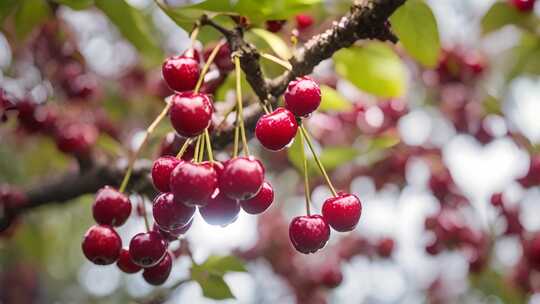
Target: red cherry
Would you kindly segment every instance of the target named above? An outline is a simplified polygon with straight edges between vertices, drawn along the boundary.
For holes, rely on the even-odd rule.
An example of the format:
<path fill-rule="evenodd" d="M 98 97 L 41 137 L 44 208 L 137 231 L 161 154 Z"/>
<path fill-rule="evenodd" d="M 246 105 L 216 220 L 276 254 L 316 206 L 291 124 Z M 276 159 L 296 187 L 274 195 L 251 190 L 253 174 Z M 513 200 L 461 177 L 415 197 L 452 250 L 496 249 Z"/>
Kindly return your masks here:
<path fill-rule="evenodd" d="M 261 189 L 264 179 L 264 169 L 261 162 L 250 156 L 251 157 L 237 157 L 229 160 L 224 164 L 224 168 L 219 180 L 219 188 L 224 194 L 233 199 L 242 200 L 246 200 L 255 196 Z"/>
<path fill-rule="evenodd" d="M 536 232 L 529 240 L 524 241 L 523 247 L 524 249 L 524 254 L 527 259 L 527 260 L 532 267 L 537 270 L 540 270 L 540 233 Z"/>
<path fill-rule="evenodd" d="M 154 199 L 153 206 L 153 216 L 157 224 L 163 229 L 168 231 L 181 228 L 187 224 L 192 218 L 197 208 L 188 206 L 180 202 L 175 201 L 172 193 L 162 193 Z"/>
<path fill-rule="evenodd" d="M 220 71 L 226 73 L 232 71 L 234 68 L 234 64 L 231 59 L 231 53 L 229 45 L 225 42 L 220 48 L 214 60 L 214 62 Z M 204 54 L 205 60 L 208 60 L 208 58 L 213 48 L 211 48 L 206 50 Z"/>
<path fill-rule="evenodd" d="M 96 222 L 103 225 L 120 226 L 124 224 L 130 215 L 132 208 L 131 202 L 126 195 L 109 186 L 105 186 L 98 191 L 96 197 L 95 201 L 92 207 L 93 216 Z"/>
<path fill-rule="evenodd" d="M 90 124 L 80 123 L 71 123 L 59 128 L 55 137 L 56 143 L 59 150 L 65 153 L 81 155 L 88 153 L 97 140 L 98 134 L 96 127 Z"/>
<path fill-rule="evenodd" d="M 166 241 L 159 232 L 149 231 L 150 232 L 136 234 L 131 240 L 129 246 L 129 252 L 133 262 L 137 265 L 144 268 L 151 267 L 159 263 L 165 255 L 168 245 Z"/>
<path fill-rule="evenodd" d="M 359 221 L 361 215 L 362 207 L 359 199 L 354 195 L 345 193 L 341 193 L 336 197 L 331 197 L 324 202 L 322 209 L 322 213 L 327 223 L 335 230 L 341 232 L 351 231 L 355 228 Z"/>
<path fill-rule="evenodd" d="M 143 273 L 143 277 L 146 282 L 152 285 L 162 285 L 168 278 L 170 274 L 172 268 L 172 264 L 173 256 L 168 250 L 165 256 L 157 265 L 144 269 Z"/>
<path fill-rule="evenodd" d="M 330 236 L 330 228 L 324 219 L 321 215 L 312 215 L 310 216 L 303 216 L 295 217 L 290 224 L 289 229 L 289 236 L 292 243 L 296 250 L 305 254 L 314 253 L 325 246 Z"/>
<path fill-rule="evenodd" d="M 202 217 L 208 224 L 213 225 L 225 226 L 235 221 L 239 214 L 240 208 L 238 201 L 230 198 L 224 195 L 217 190 L 208 201 L 208 203 L 204 206 L 199 208 L 199 211 Z"/>
<path fill-rule="evenodd" d="M 192 225 L 193 221 L 193 219 L 192 219 L 185 225 L 179 228 L 168 231 L 165 230 L 155 223 L 154 222 L 153 231 L 159 232 L 167 241 L 171 242 L 179 239 L 178 238 L 178 237 L 184 234 L 189 230 Z"/>
<path fill-rule="evenodd" d="M 213 166 L 208 163 L 201 163 L 197 164 L 189 162 L 183 162 L 176 167 L 171 174 L 170 187 L 177 202 L 181 202 L 189 206 L 201 206 L 205 204 L 217 187 L 217 175 Z"/>
<path fill-rule="evenodd" d="M 320 272 L 319 277 L 320 283 L 324 286 L 328 288 L 335 288 L 339 286 L 343 280 L 343 276 L 342 272 L 338 263 L 328 263 L 323 266 Z"/>
<path fill-rule="evenodd" d="M 309 77 L 305 76 L 290 82 L 284 95 L 285 103 L 285 108 L 292 112 L 295 116 L 304 116 L 308 115 L 314 111 L 319 107 L 321 100 L 321 92 L 318 84 Z"/>
<path fill-rule="evenodd" d="M 534 8 L 535 0 L 509 0 L 510 4 L 520 11 L 525 12 L 531 12 Z"/>
<path fill-rule="evenodd" d="M 129 250 L 127 249 L 122 248 L 117 262 L 117 266 L 122 272 L 130 274 L 135 273 L 141 270 L 141 267 L 133 263 L 129 254 Z"/>
<path fill-rule="evenodd" d="M 504 207 L 504 203 L 503 194 L 501 193 L 495 193 L 491 196 L 490 201 L 493 207 L 501 208 Z"/>
<path fill-rule="evenodd" d="M 166 59 L 162 67 L 162 72 L 164 80 L 170 88 L 176 91 L 186 91 L 194 89 L 200 75 L 199 66 L 199 62 L 192 58 L 180 56 L 174 56 Z"/>
<path fill-rule="evenodd" d="M 170 192 L 170 176 L 172 171 L 178 164 L 183 161 L 173 156 L 164 156 L 155 160 L 151 171 L 152 179 L 154 185 L 157 190 L 161 192 Z"/>
<path fill-rule="evenodd" d="M 274 199 L 274 192 L 272 187 L 269 182 L 265 181 L 262 186 L 261 190 L 253 198 L 246 200 L 240 201 L 240 205 L 245 212 L 249 214 L 259 214 L 264 212 L 272 203 Z"/>
<path fill-rule="evenodd" d="M 193 48 L 188 48 L 182 55 L 182 57 L 194 59 L 196 61 L 200 63 L 200 59 L 201 59 L 200 53 L 197 49 Z"/>
<path fill-rule="evenodd" d="M 213 109 L 213 107 L 209 96 L 201 93 L 184 92 L 182 93 L 177 93 L 171 98 L 172 105 L 170 111 L 170 115 L 171 123 L 177 132 L 184 137 L 193 137 L 201 134 L 206 128 L 210 126 Z"/>
<path fill-rule="evenodd" d="M 266 29 L 271 32 L 276 33 L 280 31 L 285 23 L 286 23 L 286 20 L 269 20 L 265 22 L 266 28 Z"/>
<path fill-rule="evenodd" d="M 392 254 L 394 249 L 395 243 L 393 239 L 388 237 L 384 237 L 377 242 L 376 247 L 376 251 L 379 256 L 386 258 L 390 257 Z"/>
<path fill-rule="evenodd" d="M 303 30 L 309 27 L 313 24 L 314 21 L 312 16 L 305 14 L 299 14 L 295 16 L 297 27 L 299 30 Z"/>
<path fill-rule="evenodd" d="M 94 225 L 88 229 L 84 236 L 82 244 L 82 250 L 87 259 L 93 263 L 99 265 L 108 265 L 114 263 L 119 257 L 122 244 L 120 237 L 112 227 L 107 225 Z"/>
<path fill-rule="evenodd" d="M 288 110 L 284 108 L 279 108 L 271 113 L 263 115 L 258 121 L 255 130 L 255 134 L 257 138 L 265 148 L 275 151 L 281 150 L 289 144 L 295 137 L 298 127 L 297 121 L 292 113 Z"/>

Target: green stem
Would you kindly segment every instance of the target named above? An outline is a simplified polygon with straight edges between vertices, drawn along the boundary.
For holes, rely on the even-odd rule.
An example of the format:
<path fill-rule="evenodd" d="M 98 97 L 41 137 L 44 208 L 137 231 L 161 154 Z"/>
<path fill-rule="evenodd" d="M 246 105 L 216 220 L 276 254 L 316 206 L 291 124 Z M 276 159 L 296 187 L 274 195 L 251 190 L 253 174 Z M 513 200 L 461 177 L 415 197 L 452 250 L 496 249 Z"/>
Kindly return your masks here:
<path fill-rule="evenodd" d="M 233 158 L 234 158 L 238 156 L 239 140 L 239 127 L 238 122 L 237 120 L 236 125 L 234 131 L 235 131 L 234 136 L 234 141 L 233 154 Z M 238 118 L 238 115 L 237 116 Z"/>
<path fill-rule="evenodd" d="M 292 70 L 292 65 L 287 61 L 267 53 L 260 53 L 261 57 L 262 57 L 280 65 L 286 69 L 290 71 Z"/>
<path fill-rule="evenodd" d="M 243 118 L 242 92 L 241 91 L 241 71 L 239 57 L 235 55 L 234 59 L 235 63 L 236 77 L 236 84 L 237 106 L 237 110 L 240 128 L 240 132 L 242 139 L 243 149 L 245 156 L 249 156 L 250 154 L 248 145 L 246 135 Z"/>
<path fill-rule="evenodd" d="M 208 157 L 210 162 L 213 163 L 214 161 L 213 153 L 212 148 L 211 142 L 209 134 L 208 129 L 205 129 L 205 133 L 204 134 L 206 141 L 206 146 L 208 153 Z"/>
<path fill-rule="evenodd" d="M 301 155 L 303 162 L 304 184 L 305 196 L 306 212 L 309 217 L 311 215 L 310 210 L 311 201 L 310 192 L 308 173 L 308 165 L 307 158 L 305 154 L 305 149 L 304 136 L 302 132 L 300 133 L 301 137 Z"/>
<path fill-rule="evenodd" d="M 176 154 L 176 158 L 181 158 L 191 143 L 192 139 L 190 138 L 188 138 L 184 143 L 181 148 L 177 155 Z"/>
<path fill-rule="evenodd" d="M 200 134 L 202 135 L 199 135 L 201 141 L 200 143 L 198 155 L 198 161 L 199 163 L 203 161 L 204 157 L 205 145 L 205 138 L 204 134 Z"/>
<path fill-rule="evenodd" d="M 314 148 L 311 140 L 304 126 L 300 124 L 300 130 L 306 141 L 310 149 L 316 163 L 320 171 L 324 177 L 334 197 L 337 197 L 338 195 L 327 173 Z"/>
<path fill-rule="evenodd" d="M 199 78 L 195 87 L 194 92 L 198 93 L 204 81 L 204 78 L 210 66 L 214 60 L 217 54 L 223 43 L 219 43 L 212 51 L 207 60 L 202 70 Z"/>
<path fill-rule="evenodd" d="M 196 142 L 194 150 L 194 155 L 193 159 L 195 163 L 197 163 L 199 156 L 199 148 L 201 140 L 201 138 L 202 137 L 198 136 Z"/>

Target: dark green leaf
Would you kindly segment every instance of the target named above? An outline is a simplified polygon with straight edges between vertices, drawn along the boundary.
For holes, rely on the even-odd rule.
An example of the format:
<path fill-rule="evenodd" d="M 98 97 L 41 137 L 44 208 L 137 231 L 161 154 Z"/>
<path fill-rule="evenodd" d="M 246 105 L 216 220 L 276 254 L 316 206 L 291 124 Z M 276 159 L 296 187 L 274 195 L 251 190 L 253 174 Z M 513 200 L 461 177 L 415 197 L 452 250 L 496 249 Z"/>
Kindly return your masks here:
<path fill-rule="evenodd" d="M 344 97 L 338 92 L 330 87 L 327 86 L 322 84 L 321 88 L 322 98 L 321 103 L 318 110 L 325 111 L 346 111 L 352 109 L 352 104 Z"/>
<path fill-rule="evenodd" d="M 204 276 L 194 277 L 194 280 L 200 284 L 201 288 L 204 296 L 208 298 L 219 300 L 228 299 L 233 299 L 235 298 L 226 282 L 224 280 L 222 276 L 211 274 Z"/>
<path fill-rule="evenodd" d="M 422 64 L 429 67 L 433 67 L 437 64 L 440 51 L 440 43 L 437 23 L 434 15 L 429 6 L 421 0 L 409 0 L 402 6 L 391 16 L 390 20 L 392 24 L 392 28 L 400 40 L 401 43 L 405 49 L 411 56 Z"/>
<path fill-rule="evenodd" d="M 75 10 L 81 10 L 86 9 L 93 5 L 94 4 L 94 0 L 54 0 L 54 2 L 56 2 L 60 4 L 65 5 Z"/>
<path fill-rule="evenodd" d="M 406 68 L 401 60 L 388 45 L 378 42 L 373 42 L 360 47 L 354 47 L 341 50 L 334 55 L 334 59 L 337 72 L 342 76 L 350 81 L 364 91 L 383 97 L 397 97 L 401 96 L 405 93 L 406 85 Z"/>
<path fill-rule="evenodd" d="M 22 0 L 15 15 L 16 33 L 19 38 L 24 38 L 28 34 L 38 25 L 45 21 L 50 15 L 50 8 L 45 0 Z"/>
<path fill-rule="evenodd" d="M 484 33 L 488 33 L 499 29 L 507 25 L 512 24 L 525 27 L 530 17 L 520 12 L 514 8 L 509 5 L 506 1 L 494 3 L 484 16 L 481 21 L 482 29 Z"/>

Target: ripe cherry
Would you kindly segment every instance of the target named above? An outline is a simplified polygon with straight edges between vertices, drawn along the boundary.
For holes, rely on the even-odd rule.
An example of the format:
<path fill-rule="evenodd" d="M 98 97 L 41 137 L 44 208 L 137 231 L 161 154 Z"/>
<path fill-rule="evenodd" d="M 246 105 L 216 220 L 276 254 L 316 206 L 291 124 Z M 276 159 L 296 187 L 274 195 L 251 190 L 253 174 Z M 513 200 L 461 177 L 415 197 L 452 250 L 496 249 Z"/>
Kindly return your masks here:
<path fill-rule="evenodd" d="M 181 228 L 187 224 L 192 218 L 197 208 L 188 206 L 180 202 L 175 201 L 172 193 L 162 193 L 154 199 L 153 206 L 153 216 L 157 224 L 163 229 L 168 231 Z"/>
<path fill-rule="evenodd" d="M 321 215 L 312 215 L 310 216 L 303 216 L 295 217 L 290 224 L 289 229 L 289 236 L 292 243 L 296 250 L 305 254 L 314 253 L 325 246 L 330 236 L 330 228 L 324 219 Z"/>
<path fill-rule="evenodd" d="M 232 71 L 234 68 L 234 64 L 231 59 L 231 53 L 229 45 L 225 42 L 220 48 L 214 60 L 214 62 L 220 71 L 226 73 Z M 212 49 L 207 49 L 204 54 L 205 60 L 209 60 L 208 59 L 209 56 L 212 51 Z"/>
<path fill-rule="evenodd" d="M 109 186 L 105 186 L 98 191 L 96 197 L 95 201 L 92 207 L 93 216 L 96 222 L 103 225 L 120 226 L 124 224 L 130 215 L 132 208 L 131 202 L 126 195 Z"/>
<path fill-rule="evenodd" d="M 255 196 L 250 199 L 240 201 L 240 205 L 245 212 L 249 214 L 259 214 L 265 211 L 272 203 L 274 199 L 274 192 L 272 187 L 269 182 L 265 181 L 262 186 L 261 190 Z"/>
<path fill-rule="evenodd" d="M 129 246 L 129 252 L 133 262 L 137 265 L 144 268 L 150 267 L 158 264 L 165 255 L 168 245 L 166 241 L 159 232 L 149 231 L 150 232 L 136 234 L 131 240 Z"/>
<path fill-rule="evenodd" d="M 198 80 L 200 74 L 198 61 L 192 58 L 181 56 L 174 56 L 166 59 L 162 66 L 162 72 L 164 80 L 171 89 L 177 91 L 186 91 L 194 89 Z"/>
<path fill-rule="evenodd" d="M 376 246 L 376 251 L 378 255 L 384 258 L 387 258 L 391 256 L 394 250 L 395 244 L 395 243 L 394 239 L 388 237 L 384 237 L 377 242 L 375 248 Z"/>
<path fill-rule="evenodd" d="M 143 277 L 146 282 L 152 285 L 162 285 L 168 278 L 170 274 L 172 267 L 173 256 L 168 250 L 165 256 L 157 265 L 144 269 L 143 273 Z"/>
<path fill-rule="evenodd" d="M 213 111 L 213 107 L 209 96 L 201 93 L 184 92 L 182 93 L 177 93 L 171 98 L 172 105 L 170 111 L 170 115 L 171 123 L 177 132 L 184 137 L 193 137 L 201 134 L 206 128 L 210 126 Z"/>
<path fill-rule="evenodd" d="M 171 174 L 170 186 L 171 190 L 174 195 L 177 202 L 181 202 L 189 206 L 200 206 L 205 205 L 207 201 L 214 192 L 217 187 L 217 183 L 218 181 L 216 172 L 213 166 L 208 163 L 200 163 L 196 164 L 191 162 L 183 162 L 176 167 Z"/>
<path fill-rule="evenodd" d="M 304 76 L 290 82 L 284 95 L 285 103 L 285 108 L 292 112 L 295 116 L 304 116 L 308 115 L 314 111 L 319 107 L 321 100 L 321 91 L 318 84 L 309 77 L 308 76 Z"/>
<path fill-rule="evenodd" d="M 268 31 L 275 33 L 279 32 L 283 27 L 283 26 L 286 22 L 286 20 L 267 20 L 265 24 Z"/>
<path fill-rule="evenodd" d="M 118 259 L 122 245 L 120 237 L 112 227 L 107 225 L 94 225 L 88 229 L 84 236 L 82 244 L 82 250 L 87 259 L 93 263 L 99 265 L 108 265 L 113 263 Z"/>
<path fill-rule="evenodd" d="M 178 237 L 184 234 L 189 230 L 192 225 L 193 221 L 193 219 L 192 219 L 185 225 L 179 228 L 168 231 L 165 230 L 155 223 L 154 223 L 153 227 L 153 231 L 156 231 L 160 233 L 167 241 L 171 242 L 179 239 L 178 238 Z"/>
<path fill-rule="evenodd" d="M 341 232 L 351 231 L 355 228 L 359 221 L 361 215 L 362 207 L 359 199 L 354 195 L 345 193 L 341 193 L 336 197 L 331 197 L 324 202 L 322 209 L 322 213 L 327 223 L 335 230 Z"/>
<path fill-rule="evenodd" d="M 255 196 L 261 189 L 264 179 L 264 169 L 261 162 L 250 156 L 251 157 L 237 157 L 229 160 L 224 164 L 224 168 L 219 180 L 219 190 L 232 199 L 242 200 L 246 200 Z"/>
<path fill-rule="evenodd" d="M 510 4 L 520 11 L 525 12 L 531 12 L 534 8 L 535 0 L 509 0 Z"/>
<path fill-rule="evenodd" d="M 199 211 L 202 217 L 208 224 L 213 225 L 225 226 L 235 221 L 239 214 L 240 208 L 238 201 L 230 198 L 226 196 L 217 190 L 208 201 L 208 202 L 204 207 L 200 207 Z"/>
<path fill-rule="evenodd" d="M 151 171 L 152 179 L 154 185 L 156 189 L 162 192 L 170 192 L 170 175 L 173 170 L 182 160 L 172 156 L 164 156 L 155 160 Z"/>
<path fill-rule="evenodd" d="M 330 262 L 322 266 L 319 274 L 318 272 L 319 278 L 319 282 L 324 286 L 328 288 L 335 288 L 340 285 L 343 280 L 343 275 L 339 263 L 335 262 Z"/>
<path fill-rule="evenodd" d="M 299 14 L 295 16 L 297 27 L 299 30 L 303 30 L 309 27 L 313 24 L 314 21 L 312 16 L 305 14 Z"/>
<path fill-rule="evenodd" d="M 79 155 L 88 153 L 97 140 L 98 134 L 96 127 L 90 124 L 80 123 L 71 123 L 59 128 L 56 133 L 55 138 L 58 149 L 63 152 L 66 153 Z"/>
<path fill-rule="evenodd" d="M 289 144 L 295 137 L 298 127 L 296 119 L 290 111 L 284 108 L 279 108 L 271 113 L 263 115 L 258 121 L 255 130 L 255 134 L 257 138 L 265 148 L 275 151 L 281 150 Z"/>
<path fill-rule="evenodd" d="M 200 63 L 200 60 L 201 58 L 199 50 L 198 50 L 194 48 L 188 48 L 182 55 L 182 57 L 194 59 L 196 61 Z"/>
<path fill-rule="evenodd" d="M 141 267 L 135 264 L 132 260 L 129 254 L 129 250 L 127 249 L 122 248 L 117 262 L 117 266 L 122 272 L 130 274 L 135 273 L 141 270 Z"/>

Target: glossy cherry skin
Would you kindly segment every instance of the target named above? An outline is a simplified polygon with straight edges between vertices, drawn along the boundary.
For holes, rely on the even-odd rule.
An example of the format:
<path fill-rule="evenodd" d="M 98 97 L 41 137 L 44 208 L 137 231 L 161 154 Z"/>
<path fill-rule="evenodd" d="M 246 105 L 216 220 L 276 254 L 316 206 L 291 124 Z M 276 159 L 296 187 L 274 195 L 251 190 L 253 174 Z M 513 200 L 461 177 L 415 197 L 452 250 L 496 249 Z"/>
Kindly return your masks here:
<path fill-rule="evenodd" d="M 220 48 L 214 60 L 214 63 L 218 68 L 221 72 L 227 73 L 233 70 L 234 68 L 234 64 L 231 59 L 231 53 L 229 45 L 225 42 Z M 206 50 L 204 54 L 205 60 L 208 60 L 209 56 L 212 51 L 213 48 L 211 48 Z"/>
<path fill-rule="evenodd" d="M 129 252 L 133 262 L 137 265 L 144 268 L 151 267 L 159 263 L 165 255 L 168 245 L 166 241 L 159 232 L 151 231 L 144 233 L 138 233 L 131 239 L 129 247 Z"/>
<path fill-rule="evenodd" d="M 192 58 L 181 56 L 174 56 L 166 59 L 162 66 L 162 72 L 164 80 L 171 89 L 177 91 L 186 91 L 194 89 L 198 80 L 200 74 L 198 61 Z"/>
<path fill-rule="evenodd" d="M 154 199 L 153 206 L 153 216 L 157 224 L 163 229 L 168 231 L 181 228 L 187 224 L 192 218 L 196 210 L 195 207 L 188 206 L 180 202 L 175 201 L 173 193 L 162 193 Z"/>
<path fill-rule="evenodd" d="M 142 268 L 134 263 L 133 262 L 129 254 L 129 250 L 127 249 L 122 248 L 117 262 L 117 266 L 122 272 L 130 274 L 135 273 L 141 270 Z"/>
<path fill-rule="evenodd" d="M 185 225 L 179 228 L 173 230 L 167 231 L 160 227 L 155 222 L 153 226 L 153 231 L 156 231 L 160 233 L 168 242 L 172 242 L 173 241 L 178 240 L 178 237 L 184 234 L 191 228 L 193 222 L 193 218 Z"/>
<path fill-rule="evenodd" d="M 170 186 L 177 202 L 181 202 L 189 206 L 204 206 L 217 187 L 218 179 L 214 166 L 208 163 L 201 163 L 197 164 L 189 162 L 183 162 L 174 169 L 171 175 Z"/>
<path fill-rule="evenodd" d="M 201 134 L 206 128 L 210 126 L 213 109 L 212 103 L 209 96 L 201 93 L 185 92 L 181 93 L 177 93 L 173 96 L 171 101 L 170 118 L 172 124 L 177 133 L 185 137 L 193 137 Z"/>
<path fill-rule="evenodd" d="M 222 193 L 233 199 L 240 200 L 246 200 L 255 196 L 261 189 L 264 179 L 264 169 L 261 162 L 250 156 L 251 157 L 237 157 L 229 160 L 224 164 L 224 168 L 219 180 L 219 188 Z"/>
<path fill-rule="evenodd" d="M 193 48 L 188 48 L 182 55 L 183 57 L 188 58 L 194 59 L 196 61 L 200 63 L 200 59 L 201 59 L 200 53 L 197 49 Z"/>
<path fill-rule="evenodd" d="M 531 12 L 534 8 L 535 0 L 509 0 L 510 4 L 520 11 L 525 12 Z"/>
<path fill-rule="evenodd" d="M 144 269 L 143 273 L 143 277 L 146 282 L 152 285 L 162 285 L 168 278 L 170 274 L 172 267 L 173 256 L 168 250 L 165 256 L 157 265 Z"/>
<path fill-rule="evenodd" d="M 217 190 L 208 201 L 205 207 L 200 207 L 199 211 L 202 217 L 208 224 L 212 225 L 225 226 L 235 221 L 240 211 L 240 206 L 237 200 L 232 199 L 224 195 Z"/>
<path fill-rule="evenodd" d="M 289 228 L 289 235 L 291 242 L 297 251 L 305 254 L 314 253 L 325 246 L 330 236 L 330 228 L 329 226 L 321 215 L 312 215 L 310 216 L 303 216 L 295 217 L 291 222 Z"/>
<path fill-rule="evenodd" d="M 278 151 L 284 148 L 292 142 L 297 132 L 298 126 L 295 116 L 288 110 L 284 108 L 279 108 L 271 113 L 263 115 L 257 122 L 255 130 L 255 134 L 260 143 L 266 148 L 273 151 Z"/>
<path fill-rule="evenodd" d="M 152 178 L 153 183 L 156 189 L 161 192 L 170 192 L 170 176 L 173 170 L 178 164 L 183 161 L 173 156 L 164 156 L 155 160 L 153 164 L 151 172 Z"/>
<path fill-rule="evenodd" d="M 70 123 L 57 130 L 55 137 L 56 144 L 59 150 L 65 153 L 80 155 L 87 154 L 98 139 L 98 130 L 94 125 L 82 123 Z"/>
<path fill-rule="evenodd" d="M 285 108 L 292 112 L 295 116 L 307 116 L 319 107 L 321 100 L 321 91 L 318 84 L 309 77 L 305 76 L 290 82 L 284 95 L 285 103 Z"/>
<path fill-rule="evenodd" d="M 103 225 L 120 226 L 124 224 L 130 215 L 132 208 L 129 198 L 124 194 L 109 186 L 105 186 L 98 191 L 92 208 L 93 216 L 96 222 Z"/>
<path fill-rule="evenodd" d="M 295 16 L 297 27 L 299 30 L 303 30 L 309 27 L 313 24 L 314 21 L 312 16 L 305 14 L 299 14 Z"/>
<path fill-rule="evenodd" d="M 335 288 L 340 285 L 343 280 L 343 276 L 342 272 L 338 263 L 325 263 L 320 270 L 319 277 L 319 282 L 324 286 L 328 288 Z"/>
<path fill-rule="evenodd" d="M 121 238 L 113 228 L 113 227 L 106 225 L 94 225 L 88 229 L 84 236 L 82 244 L 82 250 L 87 259 L 93 263 L 99 265 L 108 265 L 113 263 L 118 259 L 122 245 Z"/>
<path fill-rule="evenodd" d="M 345 193 L 341 193 L 336 197 L 327 198 L 322 207 L 322 213 L 327 223 L 335 230 L 341 232 L 351 231 L 355 228 L 359 221 L 361 215 L 362 207 L 359 199 L 354 195 Z"/>
<path fill-rule="evenodd" d="M 265 181 L 262 186 L 261 190 L 253 197 L 251 199 L 240 201 L 240 205 L 245 212 L 249 214 L 258 214 L 262 213 L 268 209 L 272 203 L 274 199 L 274 192 L 272 187 L 269 182 Z"/>

